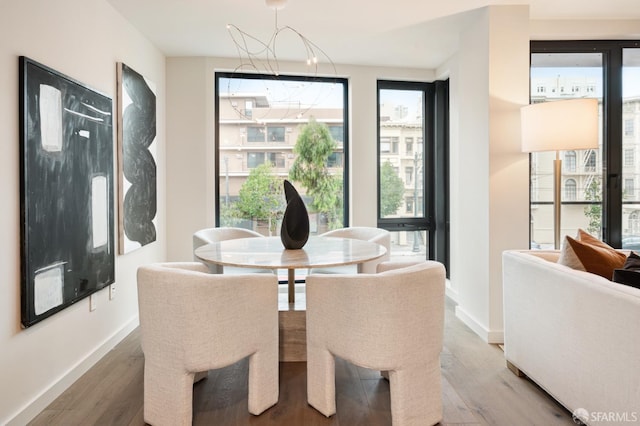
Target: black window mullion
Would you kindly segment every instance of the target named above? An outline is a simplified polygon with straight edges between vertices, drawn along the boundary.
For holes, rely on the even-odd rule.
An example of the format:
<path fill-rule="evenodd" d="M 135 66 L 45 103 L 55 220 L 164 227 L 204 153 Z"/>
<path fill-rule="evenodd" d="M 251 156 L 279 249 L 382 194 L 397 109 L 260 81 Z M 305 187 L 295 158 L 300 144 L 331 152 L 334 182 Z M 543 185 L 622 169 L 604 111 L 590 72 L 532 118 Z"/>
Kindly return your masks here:
<path fill-rule="evenodd" d="M 623 107 L 622 96 L 622 46 L 614 46 L 605 54 L 605 90 L 603 102 L 604 106 L 603 123 L 603 141 L 605 157 L 605 169 L 603 173 L 606 178 L 607 185 L 603 185 L 603 239 L 609 244 L 615 247 L 622 247 L 622 200 L 623 196 L 622 179 L 622 111 Z"/>
<path fill-rule="evenodd" d="M 433 240 L 433 245 L 430 249 L 434 259 L 444 264 L 449 277 L 449 258 L 450 254 L 449 247 L 449 148 L 448 144 L 449 136 L 449 81 L 435 81 L 435 100 L 434 123 L 435 143 L 433 167 L 434 171 L 433 210 L 434 216 L 432 220 L 433 225 L 429 241 Z"/>

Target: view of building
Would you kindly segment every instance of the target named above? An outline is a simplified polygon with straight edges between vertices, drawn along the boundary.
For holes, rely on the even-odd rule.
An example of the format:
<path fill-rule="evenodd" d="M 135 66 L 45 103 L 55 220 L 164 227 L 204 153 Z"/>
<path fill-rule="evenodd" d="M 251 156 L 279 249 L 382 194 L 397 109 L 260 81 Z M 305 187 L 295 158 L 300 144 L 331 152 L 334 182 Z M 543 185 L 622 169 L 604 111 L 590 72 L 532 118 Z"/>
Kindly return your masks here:
<path fill-rule="evenodd" d="M 313 117 L 317 122 L 325 124 L 336 144 L 335 152 L 326 160 L 329 174 L 340 175 L 344 172 L 344 145 L 345 135 L 342 108 L 304 105 L 300 102 L 273 102 L 268 91 L 262 93 L 238 91 L 234 93 L 221 92 L 219 96 L 219 198 L 221 209 L 221 225 L 241 226 L 256 230 L 266 235 L 279 233 L 279 223 L 269 231 L 268 222 L 260 220 L 228 218 L 224 210 L 238 201 L 240 191 L 253 169 L 262 164 L 270 164 L 272 174 L 285 179 L 289 179 L 289 171 L 296 158 L 294 148 L 303 126 Z M 382 108 L 380 140 L 380 164 L 390 163 L 405 187 L 401 203 L 395 213 L 386 217 L 414 217 L 423 213 L 422 174 L 423 133 L 421 116 L 408 117 L 409 107 L 393 104 Z M 426 232 L 418 236 L 413 232 L 394 232 L 392 236 L 393 244 L 401 251 L 425 253 Z M 315 234 L 327 231 L 330 227 L 322 216 L 310 210 L 310 232 Z M 311 200 L 307 195 L 303 186 L 296 187 L 309 206 Z"/>
<path fill-rule="evenodd" d="M 303 126 L 309 122 L 310 117 L 327 126 L 336 145 L 335 153 L 327 159 L 327 167 L 330 174 L 342 175 L 344 167 L 344 139 L 343 110 L 339 108 L 311 108 L 300 105 L 274 105 L 265 94 L 244 93 L 235 95 L 223 94 L 219 95 L 220 107 L 220 116 L 219 123 L 220 187 L 219 198 L 221 206 L 229 206 L 237 201 L 240 190 L 247 179 L 251 171 L 262 164 L 269 164 L 273 174 L 284 179 L 289 179 L 289 171 L 295 160 L 294 147 Z M 328 230 L 321 217 L 310 211 L 311 217 L 310 225 L 312 233 L 320 233 Z M 243 218 L 243 226 L 255 229 L 268 234 L 268 230 L 263 222 L 251 223 L 251 218 Z M 300 194 L 309 201 L 304 188 L 296 187 Z"/>
<path fill-rule="evenodd" d="M 563 151 L 559 153 L 562 160 L 562 224 L 561 235 L 576 235 L 578 228 L 585 229 L 597 237 L 601 237 L 601 214 L 603 161 L 602 160 L 602 142 L 599 149 Z M 640 247 L 640 160 L 640 136 L 637 129 L 640 124 L 640 97 L 625 97 L 623 104 L 623 127 L 622 131 L 623 173 L 619 183 L 623 186 L 623 245 L 632 248 Z M 553 162 L 556 152 L 538 152 L 531 155 L 531 240 L 534 247 L 548 248 L 553 246 Z M 602 92 L 601 84 L 598 78 L 577 75 L 570 77 L 532 77 L 531 88 L 531 103 L 583 97 L 600 97 Z M 600 117 L 602 117 L 602 101 L 600 100 Z"/>

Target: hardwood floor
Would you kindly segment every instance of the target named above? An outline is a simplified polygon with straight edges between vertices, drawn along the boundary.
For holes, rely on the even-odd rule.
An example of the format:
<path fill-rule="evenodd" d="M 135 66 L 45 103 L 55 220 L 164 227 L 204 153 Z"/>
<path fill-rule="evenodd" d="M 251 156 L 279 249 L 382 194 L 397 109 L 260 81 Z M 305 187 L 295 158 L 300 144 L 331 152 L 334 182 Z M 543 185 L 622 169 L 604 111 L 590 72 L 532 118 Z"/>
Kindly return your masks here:
<path fill-rule="evenodd" d="M 278 404 L 256 417 L 247 412 L 247 384 L 248 362 L 243 360 L 231 366 L 210 372 L 208 378 L 194 385 L 194 425 L 281 425 L 382 426 L 391 424 L 388 383 L 376 372 L 355 366 L 343 360 L 336 361 L 337 415 L 326 419 L 306 403 L 306 364 L 301 362 L 280 363 L 280 394 Z M 447 302 L 444 349 L 441 357 L 443 380 L 444 425 L 545 425 L 573 425 L 571 414 L 527 378 L 517 377 L 507 369 L 501 349 L 497 345 L 487 345 L 454 316 L 452 302 Z M 143 370 L 144 360 L 139 341 L 139 329 L 136 329 L 31 422 L 30 425 L 143 425 Z"/>

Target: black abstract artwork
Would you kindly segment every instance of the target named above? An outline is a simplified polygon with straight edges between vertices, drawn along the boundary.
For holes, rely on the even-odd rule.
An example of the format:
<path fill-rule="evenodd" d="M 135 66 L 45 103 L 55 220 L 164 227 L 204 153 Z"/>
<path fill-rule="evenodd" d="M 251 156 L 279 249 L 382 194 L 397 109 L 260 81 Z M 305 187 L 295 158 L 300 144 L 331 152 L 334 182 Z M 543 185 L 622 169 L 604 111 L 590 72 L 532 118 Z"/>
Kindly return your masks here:
<path fill-rule="evenodd" d="M 156 241 L 156 217 L 157 207 L 155 145 L 156 137 L 156 103 L 155 86 L 125 64 L 118 63 L 118 116 L 121 121 L 118 129 L 119 163 L 120 214 L 119 219 L 119 250 L 121 255 Z"/>
<path fill-rule="evenodd" d="M 113 150 L 112 99 L 76 81 L 26 57 L 20 57 L 20 174 L 21 224 L 21 323 L 27 328 L 114 282 L 114 243 Z"/>

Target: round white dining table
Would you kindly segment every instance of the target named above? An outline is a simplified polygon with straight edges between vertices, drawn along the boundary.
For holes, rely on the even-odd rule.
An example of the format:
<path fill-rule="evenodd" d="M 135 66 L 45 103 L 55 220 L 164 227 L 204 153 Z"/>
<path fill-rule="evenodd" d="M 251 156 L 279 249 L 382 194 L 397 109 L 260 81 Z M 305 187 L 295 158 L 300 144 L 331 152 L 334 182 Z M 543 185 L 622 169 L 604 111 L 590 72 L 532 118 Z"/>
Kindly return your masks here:
<path fill-rule="evenodd" d="M 306 268 L 330 267 L 355 264 L 360 265 L 365 262 L 379 258 L 386 253 L 386 248 L 381 245 L 371 242 L 353 239 L 332 237 L 311 236 L 303 248 L 294 250 L 285 249 L 279 237 L 246 238 L 227 240 L 204 245 L 195 250 L 195 256 L 206 264 L 221 267 L 228 266 L 267 269 L 288 269 L 288 297 L 289 303 L 295 303 L 295 269 Z"/>

